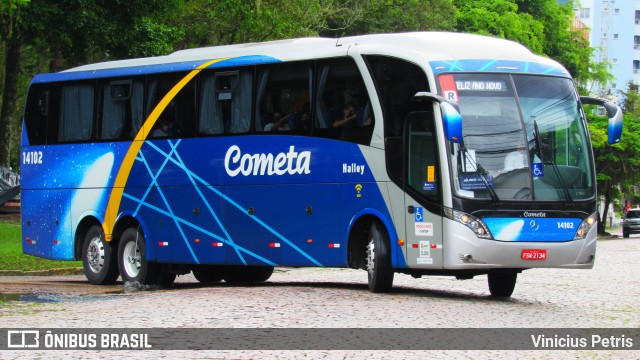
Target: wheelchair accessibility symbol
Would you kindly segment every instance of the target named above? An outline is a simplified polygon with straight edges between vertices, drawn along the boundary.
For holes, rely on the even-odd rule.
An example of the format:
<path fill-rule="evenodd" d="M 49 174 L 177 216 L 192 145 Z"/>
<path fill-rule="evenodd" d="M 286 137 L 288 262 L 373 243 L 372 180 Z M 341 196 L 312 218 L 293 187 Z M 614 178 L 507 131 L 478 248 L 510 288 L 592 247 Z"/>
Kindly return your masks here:
<path fill-rule="evenodd" d="M 536 177 L 544 177 L 543 168 L 543 164 L 541 163 L 534 163 L 532 164 L 532 168 L 533 176 Z"/>
<path fill-rule="evenodd" d="M 424 220 L 424 211 L 422 207 L 416 207 L 415 210 L 415 222 L 423 222 Z"/>

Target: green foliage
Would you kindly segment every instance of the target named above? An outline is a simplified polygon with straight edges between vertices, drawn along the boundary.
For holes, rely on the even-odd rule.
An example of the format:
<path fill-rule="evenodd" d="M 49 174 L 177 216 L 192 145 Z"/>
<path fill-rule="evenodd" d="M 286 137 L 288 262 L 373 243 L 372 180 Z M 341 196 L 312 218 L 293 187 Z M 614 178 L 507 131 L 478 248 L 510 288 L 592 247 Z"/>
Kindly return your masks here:
<path fill-rule="evenodd" d="M 267 1 L 257 0 L 253 1 L 237 0 L 195 0 L 187 3 L 181 16 L 177 17 L 174 26 L 187 24 L 186 29 L 186 39 L 179 47 L 203 46 L 265 41 L 270 40 L 309 36 L 316 36 L 319 30 L 326 27 L 326 19 L 335 13 L 335 2 L 331 0 Z"/>
<path fill-rule="evenodd" d="M 38 258 L 23 254 L 21 244 L 21 234 L 20 225 L 17 221 L 0 220 L 0 250 L 0 270 L 20 270 L 24 271 L 45 270 L 59 268 L 77 268 L 82 266 L 82 263 L 78 261 L 56 261 Z"/>
<path fill-rule="evenodd" d="M 342 29 L 338 26 L 332 31 L 336 35 L 355 35 L 373 33 L 401 32 L 435 30 L 455 30 L 455 17 L 457 12 L 452 0 L 375 0 L 365 2 L 365 5 L 360 8 L 362 15 L 353 21 L 352 25 Z M 347 20 L 342 23 L 348 24 Z"/>
<path fill-rule="evenodd" d="M 530 14 L 518 12 L 518 7 L 513 1 L 507 0 L 455 0 L 455 3 L 458 8 L 459 12 L 457 19 L 457 27 L 460 31 L 494 36 L 508 39 L 516 41 L 526 46 L 536 53 L 542 53 L 543 49 L 544 33 L 544 24 L 537 20 Z"/>
<path fill-rule="evenodd" d="M 16 20 L 19 15 L 22 8 L 29 4 L 30 0 L 2 0 L 0 3 L 0 38 L 3 42 L 7 39 L 11 38 L 15 35 L 13 34 Z"/>

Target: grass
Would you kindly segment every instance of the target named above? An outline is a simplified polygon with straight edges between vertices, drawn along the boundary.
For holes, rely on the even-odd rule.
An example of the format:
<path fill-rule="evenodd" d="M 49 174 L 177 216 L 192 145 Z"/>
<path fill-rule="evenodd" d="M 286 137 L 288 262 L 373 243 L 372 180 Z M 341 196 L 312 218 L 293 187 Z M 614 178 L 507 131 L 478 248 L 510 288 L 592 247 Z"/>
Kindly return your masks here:
<path fill-rule="evenodd" d="M 28 255 L 22 253 L 21 234 L 20 222 L 15 220 L 0 219 L 0 270 L 16 270 L 27 271 L 44 270 L 64 268 L 73 268 L 82 267 L 82 261 L 55 261 L 36 257 Z"/>

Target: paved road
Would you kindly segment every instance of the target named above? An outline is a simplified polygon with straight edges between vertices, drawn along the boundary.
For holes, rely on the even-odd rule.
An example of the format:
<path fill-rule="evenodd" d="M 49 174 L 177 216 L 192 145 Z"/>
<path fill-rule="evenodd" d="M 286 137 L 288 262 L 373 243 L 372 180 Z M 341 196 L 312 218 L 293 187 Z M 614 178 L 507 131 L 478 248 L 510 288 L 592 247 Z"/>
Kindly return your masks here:
<path fill-rule="evenodd" d="M 640 236 L 627 239 L 599 240 L 596 266 L 591 270 L 534 269 L 526 271 L 520 275 L 513 297 L 507 300 L 489 297 L 485 276 L 459 281 L 449 277 L 427 277 L 417 279 L 397 274 L 393 292 L 389 294 L 372 294 L 367 291 L 365 272 L 345 269 L 278 269 L 267 283 L 254 286 L 233 286 L 223 283 L 203 287 L 191 276 L 181 276 L 173 289 L 124 293 L 121 286 L 98 287 L 87 284 L 82 276 L 47 277 L 0 277 L 0 294 L 40 294 L 27 300 L 54 301 L 34 304 L 28 301 L 13 301 L 0 308 L 0 327 L 77 328 L 119 327 L 162 328 L 228 328 L 296 328 L 577 328 L 640 328 Z M 494 351 L 399 352 L 349 351 L 240 351 L 204 352 L 174 351 L 166 352 L 134 352 L 136 357 L 231 358 L 325 358 L 329 359 L 408 358 L 422 358 L 428 356 L 439 358 L 577 358 L 640 358 L 639 351 L 498 352 Z M 128 352 L 84 353 L 56 351 L 48 354 L 17 352 L 0 354 L 18 358 L 31 358 L 35 355 L 60 357 L 113 356 L 130 357 Z"/>

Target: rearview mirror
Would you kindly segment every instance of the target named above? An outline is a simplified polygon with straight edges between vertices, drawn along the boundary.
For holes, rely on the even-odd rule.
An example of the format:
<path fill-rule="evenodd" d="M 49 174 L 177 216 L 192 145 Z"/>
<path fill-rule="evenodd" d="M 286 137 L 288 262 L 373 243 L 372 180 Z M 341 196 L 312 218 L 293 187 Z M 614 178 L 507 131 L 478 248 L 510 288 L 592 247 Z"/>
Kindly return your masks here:
<path fill-rule="evenodd" d="M 459 110 L 458 104 L 436 94 L 428 92 L 418 92 L 413 96 L 412 100 L 417 101 L 422 101 L 427 100 L 439 103 L 441 113 L 442 113 L 443 128 L 446 139 L 455 143 L 460 143 L 462 140 L 462 117 Z"/>
<path fill-rule="evenodd" d="M 595 105 L 604 107 L 609 118 L 607 131 L 608 135 L 608 144 L 614 144 L 619 142 L 621 138 L 622 131 L 623 125 L 623 117 L 621 108 L 615 104 L 606 100 L 592 97 L 582 96 L 581 95 L 580 99 L 583 104 Z"/>

